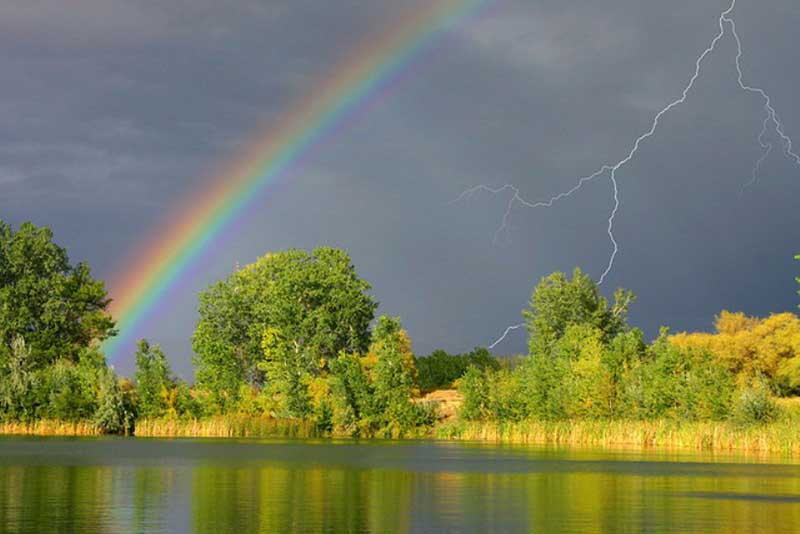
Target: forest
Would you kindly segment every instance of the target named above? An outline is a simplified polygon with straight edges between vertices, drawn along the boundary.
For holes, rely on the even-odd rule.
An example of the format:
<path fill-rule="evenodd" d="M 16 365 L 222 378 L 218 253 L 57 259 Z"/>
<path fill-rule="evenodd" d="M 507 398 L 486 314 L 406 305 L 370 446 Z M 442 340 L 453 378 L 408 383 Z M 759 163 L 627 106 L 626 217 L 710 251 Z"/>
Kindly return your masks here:
<path fill-rule="evenodd" d="M 378 304 L 345 251 L 327 247 L 269 253 L 205 288 L 198 297 L 198 320 L 192 340 L 195 375 L 192 384 L 176 377 L 162 348 L 143 339 L 137 345 L 134 376 L 121 378 L 107 364 L 101 344 L 117 333 L 105 284 L 93 277 L 86 263 L 71 264 L 66 250 L 53 242 L 52 230 L 25 222 L 16 229 L 0 220 L 0 432 L 251 436 L 280 434 L 302 437 L 425 437 L 535 441 L 541 432 L 551 441 L 610 442 L 627 440 L 645 445 L 680 441 L 712 447 L 725 443 L 734 448 L 743 434 L 784 449 L 800 450 L 800 441 L 793 430 L 800 419 L 800 319 L 795 313 L 777 313 L 763 319 L 723 310 L 715 319 L 714 333 L 672 333 L 665 326 L 652 342 L 627 321 L 637 297 L 629 290 L 619 289 L 607 300 L 595 282 L 577 267 L 571 274 L 556 272 L 542 278 L 532 290 L 529 306 L 522 312 L 529 337 L 527 354 L 500 357 L 480 347 L 461 355 L 437 350 L 428 355 L 414 355 L 411 339 L 398 317 L 376 316 Z M 443 390 L 454 401 L 448 406 L 441 401 Z"/>

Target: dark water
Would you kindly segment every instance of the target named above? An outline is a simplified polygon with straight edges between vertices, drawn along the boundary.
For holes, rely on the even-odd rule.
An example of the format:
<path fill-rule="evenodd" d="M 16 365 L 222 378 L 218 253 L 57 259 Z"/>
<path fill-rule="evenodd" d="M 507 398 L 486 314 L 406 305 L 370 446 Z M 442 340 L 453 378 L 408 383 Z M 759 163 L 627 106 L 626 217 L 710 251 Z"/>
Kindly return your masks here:
<path fill-rule="evenodd" d="M 219 533 L 282 532 L 432 532 L 476 533 L 497 532 L 800 532 L 800 464 L 770 460 L 715 456 L 615 453 L 419 442 L 385 443 L 198 440 L 1 438 L 0 443 L 0 532 L 77 532 L 81 533 L 176 532 Z"/>

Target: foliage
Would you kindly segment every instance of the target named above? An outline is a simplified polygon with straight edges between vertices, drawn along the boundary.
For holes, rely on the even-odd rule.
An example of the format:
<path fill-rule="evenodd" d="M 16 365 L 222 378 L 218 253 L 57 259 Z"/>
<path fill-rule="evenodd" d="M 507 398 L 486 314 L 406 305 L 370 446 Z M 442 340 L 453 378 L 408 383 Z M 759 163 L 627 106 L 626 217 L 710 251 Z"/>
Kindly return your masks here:
<path fill-rule="evenodd" d="M 378 320 L 373 336 L 373 340 L 369 354 L 374 354 L 377 360 L 371 373 L 377 409 L 380 410 L 381 430 L 390 435 L 401 434 L 415 425 L 418 412 L 411 399 L 416 390 L 415 382 L 417 374 L 409 338 L 401 328 L 399 319 L 382 316 Z"/>
<path fill-rule="evenodd" d="M 333 398 L 331 419 L 333 426 L 350 435 L 374 436 L 400 436 L 414 428 L 431 423 L 431 408 L 411 401 L 417 390 L 415 380 L 417 374 L 410 342 L 407 334 L 402 330 L 399 319 L 382 316 L 378 320 L 373 333 L 373 340 L 368 353 L 365 357 L 344 353 L 331 362 L 331 390 Z"/>
<path fill-rule="evenodd" d="M 0 417 L 9 420 L 27 420 L 33 418 L 35 409 L 32 396 L 33 378 L 28 368 L 30 360 L 30 352 L 23 337 L 18 335 L 13 340 L 10 348 L 6 348 L 0 345 Z"/>
<path fill-rule="evenodd" d="M 16 232 L 0 219 L 0 345 L 9 346 L 19 335 L 24 337 L 28 352 L 25 365 L 31 371 L 42 368 L 61 359 L 75 362 L 81 350 L 114 334 L 114 322 L 106 311 L 109 303 L 103 282 L 93 279 L 86 263 L 70 265 L 66 250 L 53 243 L 51 229 L 24 222 Z"/>
<path fill-rule="evenodd" d="M 262 339 L 263 361 L 258 363 L 258 369 L 265 372 L 270 393 L 278 396 L 280 409 L 277 415 L 281 417 L 303 417 L 307 415 L 310 409 L 307 387 L 308 382 L 311 376 L 310 370 L 313 362 L 309 361 L 309 354 L 301 352 L 299 344 L 289 342 L 278 329 L 270 327 L 265 330 Z"/>
<path fill-rule="evenodd" d="M 691 347 L 707 351 L 713 354 L 719 362 L 735 375 L 739 385 L 743 386 L 758 376 L 765 377 L 771 385 L 784 395 L 800 393 L 800 319 L 796 314 L 788 313 L 774 314 L 764 319 L 748 317 L 741 313 L 722 311 L 715 321 L 716 333 L 681 333 L 671 337 L 670 341 L 677 346 L 686 348 Z"/>
<path fill-rule="evenodd" d="M 743 426 L 769 422 L 775 419 L 778 413 L 778 409 L 777 405 L 773 399 L 768 385 L 763 378 L 756 378 L 753 383 L 740 391 L 734 403 L 732 415 L 733 421 Z"/>
<path fill-rule="evenodd" d="M 134 376 L 138 393 L 138 411 L 140 416 L 146 418 L 160 417 L 166 414 L 169 408 L 169 393 L 174 387 L 174 380 L 166 357 L 158 345 L 152 346 L 143 338 L 137 342 L 137 351 L 135 355 L 136 371 Z"/>
<path fill-rule="evenodd" d="M 358 355 L 342 353 L 339 357 L 331 362 L 331 390 L 333 398 L 332 415 L 332 424 L 348 435 L 357 436 L 364 433 L 369 434 L 372 428 L 378 426 L 377 410 L 375 406 L 374 389 L 361 364 L 361 359 Z"/>
<path fill-rule="evenodd" d="M 488 416 L 488 382 L 485 375 L 486 370 L 482 370 L 475 366 L 470 366 L 462 377 L 458 380 L 457 385 L 459 391 L 463 397 L 463 402 L 460 408 L 459 414 L 462 419 L 467 420 L 477 420 L 482 419 Z"/>
<path fill-rule="evenodd" d="M 63 359 L 57 362 L 40 375 L 42 377 L 40 391 L 46 399 L 45 403 L 41 406 L 41 410 L 37 415 L 42 418 L 71 421 L 82 420 L 90 420 L 95 412 L 97 398 L 94 391 L 96 372 L 85 365 L 77 365 L 71 361 Z"/>
<path fill-rule="evenodd" d="M 649 349 L 647 358 L 634 367 L 625 381 L 625 412 L 632 417 L 642 419 L 671 418 L 690 420 L 720 420 L 729 416 L 734 388 L 731 375 L 717 364 L 709 352 L 692 349 L 682 349 L 669 342 L 667 331 L 663 330 L 661 335 Z"/>
<path fill-rule="evenodd" d="M 92 418 L 94 424 L 102 433 L 131 435 L 134 431 L 135 420 L 137 416 L 134 394 L 134 390 L 131 383 L 126 380 L 121 383 L 111 369 L 106 369 L 100 374 L 99 391 L 99 402 Z"/>
<path fill-rule="evenodd" d="M 197 367 L 196 380 L 199 387 L 207 392 L 211 403 L 221 412 L 234 407 L 241 383 L 260 387 L 265 384 L 263 340 L 268 327 L 289 346 L 297 360 L 292 367 L 305 367 L 308 373 L 318 373 L 341 352 L 362 353 L 369 343 L 369 329 L 377 304 L 369 294 L 370 285 L 359 278 L 346 251 L 323 247 L 309 253 L 299 250 L 290 250 L 265 256 L 210 287 L 200 295 L 200 318 L 193 339 Z"/>
<path fill-rule="evenodd" d="M 548 354 L 555 343 L 563 336 L 569 326 L 580 324 L 589 325 L 598 329 L 606 342 L 625 329 L 628 309 L 636 297 L 629 291 L 620 288 L 614 295 L 614 304 L 609 307 L 608 301 L 601 296 L 597 284 L 577 267 L 570 281 L 564 273 L 556 272 L 542 279 L 533 292 L 530 303 L 530 309 L 523 311 L 530 337 L 529 346 L 530 354 Z"/>
<path fill-rule="evenodd" d="M 600 295 L 596 284 L 576 268 L 571 281 L 559 272 L 544 278 L 534 291 L 530 311 L 526 312 L 531 338 L 529 344 L 532 353 L 514 370 L 487 371 L 469 370 L 459 384 L 464 397 L 463 418 L 514 422 L 530 418 L 544 420 L 633 418 L 640 419 L 720 420 L 729 416 L 735 388 L 731 373 L 719 365 L 708 350 L 681 348 L 670 341 L 666 330 L 649 348 L 644 342 L 642 332 L 628 327 L 626 317 L 629 305 L 636 297 L 624 289 L 616 292 L 614 305 L 610 307 Z M 725 327 L 734 329 L 734 321 L 729 321 Z"/>
<path fill-rule="evenodd" d="M 443 350 L 436 350 L 426 357 L 419 357 L 415 360 L 418 371 L 418 382 L 420 390 L 426 392 L 453 387 L 455 381 L 463 376 L 471 365 L 483 370 L 488 369 L 496 370 L 500 368 L 500 362 L 484 348 L 476 348 L 471 352 L 464 354 L 449 354 Z"/>
<path fill-rule="evenodd" d="M 155 418 L 167 416 L 171 418 L 187 416 L 196 417 L 202 413 L 201 403 L 197 400 L 186 383 L 174 376 L 172 372 L 167 358 L 158 345 L 151 345 L 143 338 L 137 344 L 137 351 L 135 356 L 136 370 L 134 377 L 136 383 L 137 401 L 136 411 L 139 417 L 146 418 Z"/>

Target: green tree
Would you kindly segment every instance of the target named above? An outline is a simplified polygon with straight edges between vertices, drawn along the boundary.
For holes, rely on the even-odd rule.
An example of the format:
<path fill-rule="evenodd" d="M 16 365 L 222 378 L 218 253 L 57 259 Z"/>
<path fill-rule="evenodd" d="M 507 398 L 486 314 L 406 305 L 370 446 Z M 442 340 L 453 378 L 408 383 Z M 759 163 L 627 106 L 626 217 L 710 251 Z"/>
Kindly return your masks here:
<path fill-rule="evenodd" d="M 137 351 L 135 355 L 136 371 L 134 376 L 138 394 L 138 415 L 143 418 L 152 418 L 161 417 L 167 414 L 170 408 L 168 400 L 171 392 L 176 386 L 176 381 L 172 374 L 168 360 L 158 345 L 150 345 L 147 340 L 143 339 L 137 342 Z"/>
<path fill-rule="evenodd" d="M 529 348 L 532 355 L 550 353 L 553 346 L 564 334 L 569 326 L 582 324 L 591 326 L 600 330 L 605 342 L 626 329 L 626 319 L 630 304 L 635 300 L 635 296 L 629 290 L 619 289 L 614 293 L 614 304 L 610 306 L 608 302 L 600 293 L 597 284 L 577 267 L 570 281 L 564 273 L 556 272 L 542 279 L 533 292 L 530 303 L 530 309 L 523 311 L 529 333 Z"/>
<path fill-rule="evenodd" d="M 333 399 L 333 411 L 332 422 L 334 426 L 342 432 L 351 436 L 370 435 L 372 431 L 379 423 L 374 394 L 374 389 L 362 365 L 361 359 L 358 355 L 342 353 L 339 357 L 332 361 L 330 366 L 331 374 L 331 391 Z"/>
<path fill-rule="evenodd" d="M 18 419 L 31 419 L 34 415 L 34 407 L 32 395 L 33 380 L 28 367 L 30 359 L 30 349 L 26 346 L 24 338 L 18 335 L 14 339 L 9 349 L 0 346 L 0 418 L 13 420 Z"/>
<path fill-rule="evenodd" d="M 221 411 L 228 409 L 236 403 L 241 385 L 248 384 L 259 387 L 265 383 L 264 365 L 258 365 L 264 359 L 263 344 L 264 333 L 270 328 L 277 332 L 298 359 L 297 365 L 303 366 L 312 374 L 320 372 L 341 352 L 364 353 L 369 342 L 369 329 L 377 304 L 369 294 L 370 285 L 359 278 L 348 254 L 341 250 L 323 247 L 310 253 L 300 250 L 291 250 L 267 255 L 211 286 L 200 295 L 199 320 L 193 340 L 197 368 L 196 381 Z"/>
<path fill-rule="evenodd" d="M 109 301 L 103 282 L 93 279 L 86 263 L 71 265 L 65 249 L 53 243 L 51 229 L 24 222 L 16 232 L 0 219 L 0 345 L 9 346 L 17 336 L 24 336 L 29 352 L 27 367 L 32 370 L 53 363 L 62 357 L 76 362 L 80 350 L 115 334 L 113 321 L 107 312 Z"/>
<path fill-rule="evenodd" d="M 369 351 L 365 357 L 343 353 L 330 364 L 333 401 L 332 423 L 339 429 L 352 435 L 371 436 L 377 435 L 397 437 L 416 427 L 430 424 L 435 413 L 412 401 L 416 388 L 416 369 L 410 339 L 401 326 L 399 319 L 381 316 L 375 326 Z"/>
<path fill-rule="evenodd" d="M 308 354 L 300 354 L 300 345 L 288 342 L 278 329 L 268 327 L 264 333 L 262 340 L 262 347 L 264 355 L 264 360 L 258 364 L 258 368 L 266 373 L 269 393 L 278 396 L 280 411 L 279 416 L 286 417 L 303 417 L 307 415 L 310 409 L 308 390 L 308 382 L 311 376 L 310 370 L 312 364 L 308 361 Z"/>
<path fill-rule="evenodd" d="M 414 426 L 416 422 L 417 411 L 411 399 L 415 386 L 416 372 L 408 338 L 402 330 L 399 319 L 380 316 L 373 335 L 373 344 L 370 352 L 376 354 L 377 360 L 374 369 L 374 385 L 377 408 L 383 417 L 383 431 L 389 435 L 398 435 Z"/>
<path fill-rule="evenodd" d="M 735 387 L 731 374 L 723 367 L 719 365 L 708 351 L 691 348 L 680 348 L 669 341 L 668 330 L 663 328 L 659 337 L 650 347 L 646 356 L 630 370 L 625 379 L 623 395 L 625 407 L 624 414 L 629 417 L 645 419 L 670 418 L 690 420 L 703 419 L 719 420 L 726 418 L 730 413 Z"/>
<path fill-rule="evenodd" d="M 114 434 L 124 434 L 129 435 L 133 433 L 136 416 L 136 409 L 133 399 L 132 390 L 123 388 L 114 372 L 107 368 L 100 374 L 99 387 L 99 396 L 98 405 L 93 417 L 93 421 L 96 427 L 105 433 Z"/>
<path fill-rule="evenodd" d="M 418 381 L 420 389 L 425 392 L 435 391 L 433 390 L 453 387 L 454 383 L 466 373 L 467 369 L 470 365 L 483 369 L 499 370 L 500 366 L 500 361 L 489 353 L 488 349 L 478 347 L 468 354 L 449 354 L 443 350 L 435 350 L 428 356 L 416 358 L 416 366 L 418 370 Z"/>
<path fill-rule="evenodd" d="M 469 366 L 464 375 L 458 380 L 457 385 L 459 391 L 463 397 L 463 402 L 459 409 L 459 416 L 466 420 L 478 420 L 484 418 L 487 414 L 488 409 L 489 391 L 488 383 L 485 370 L 482 370 L 475 366 Z"/>

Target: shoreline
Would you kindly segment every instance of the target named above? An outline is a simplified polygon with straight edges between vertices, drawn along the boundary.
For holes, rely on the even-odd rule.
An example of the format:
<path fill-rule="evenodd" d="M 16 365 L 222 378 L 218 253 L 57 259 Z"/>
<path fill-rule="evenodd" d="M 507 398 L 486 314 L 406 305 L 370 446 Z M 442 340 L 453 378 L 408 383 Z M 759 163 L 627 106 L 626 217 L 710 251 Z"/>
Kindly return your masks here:
<path fill-rule="evenodd" d="M 742 427 L 729 422 L 685 422 L 669 420 L 643 421 L 608 420 L 542 421 L 529 421 L 512 423 L 449 421 L 410 435 L 391 437 L 396 440 L 468 441 L 492 444 L 547 445 L 604 449 L 708 451 L 782 455 L 800 457 L 800 431 L 796 421 L 787 418 L 763 425 Z M 255 416 L 220 416 L 196 420 L 164 419 L 138 421 L 134 437 L 150 438 L 309 439 L 358 439 L 343 435 L 318 431 L 311 422 Z M 104 435 L 89 422 L 39 421 L 28 423 L 0 423 L 0 435 L 81 437 Z"/>

